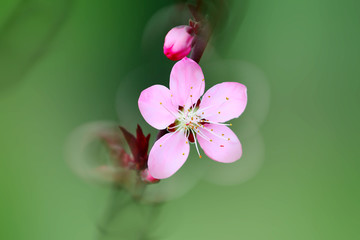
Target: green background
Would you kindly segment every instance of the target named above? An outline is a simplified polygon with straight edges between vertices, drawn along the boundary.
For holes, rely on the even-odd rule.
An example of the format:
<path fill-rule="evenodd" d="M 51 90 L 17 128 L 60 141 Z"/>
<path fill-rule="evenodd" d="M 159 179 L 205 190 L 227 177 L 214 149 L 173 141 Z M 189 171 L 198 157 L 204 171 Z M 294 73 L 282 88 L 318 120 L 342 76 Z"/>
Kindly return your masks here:
<path fill-rule="evenodd" d="M 360 235 L 359 153 L 360 53 L 360 1 L 340 1 L 318 0 L 291 1 L 281 0 L 250 0 L 244 5 L 237 3 L 230 9 L 230 18 L 244 12 L 243 21 L 230 31 L 226 31 L 218 54 L 225 59 L 241 60 L 252 63 L 265 73 L 270 90 L 270 103 L 267 117 L 259 129 L 264 141 L 264 162 L 256 176 L 241 185 L 222 186 L 202 181 L 180 198 L 166 203 L 158 219 L 157 234 L 167 240 L 194 239 L 275 239 L 357 239 Z M 148 20 L 159 9 L 170 4 L 170 1 L 97 1 L 93 0 L 61 1 L 25 1 L 24 11 L 16 11 L 21 1 L 2 0 L 0 4 L 0 64 L 0 220 L 0 239 L 34 239 L 39 240 L 94 239 L 96 222 L 105 204 L 108 190 L 82 181 L 69 168 L 64 159 L 65 145 L 69 135 L 75 128 L 85 123 L 100 120 L 117 120 L 116 100 L 119 86 L 126 75 L 141 65 L 150 62 L 154 63 L 151 74 L 159 76 L 161 83 L 166 84 L 172 63 L 162 56 L 162 40 L 154 43 L 151 51 L 144 50 L 142 36 Z M 35 14 L 38 18 L 23 25 L 15 22 Z M 144 79 L 144 83 L 133 83 L 140 86 L 153 84 L 152 79 Z M 49 36 L 48 29 L 56 29 Z M 139 92 L 130 92 L 137 98 Z M 124 111 L 124 115 L 132 113 Z"/>

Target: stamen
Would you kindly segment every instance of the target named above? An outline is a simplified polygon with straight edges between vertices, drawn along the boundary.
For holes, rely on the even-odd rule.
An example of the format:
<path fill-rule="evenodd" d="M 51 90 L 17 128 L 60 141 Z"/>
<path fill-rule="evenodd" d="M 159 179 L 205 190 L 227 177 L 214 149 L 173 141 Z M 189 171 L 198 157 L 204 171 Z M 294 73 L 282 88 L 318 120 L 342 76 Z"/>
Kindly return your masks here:
<path fill-rule="evenodd" d="M 219 135 L 212 131 L 214 130 L 212 128 L 209 132 L 209 129 L 205 127 L 203 128 L 211 134 L 222 139 L 226 140 L 228 139 L 224 137 Z"/>
<path fill-rule="evenodd" d="M 200 91 L 204 88 L 205 88 L 205 79 L 203 79 L 199 88 L 198 89 L 199 96 L 203 95 L 203 92 Z"/>
<path fill-rule="evenodd" d="M 194 136 L 194 141 L 197 152 L 199 156 L 199 158 L 202 158 L 202 155 L 201 157 L 197 144 L 196 136 L 195 138 Z M 193 134 L 195 136 L 194 131 Z"/>
<path fill-rule="evenodd" d="M 232 126 L 231 122 L 230 124 L 222 123 L 214 122 L 207 120 L 203 120 L 203 123 L 208 123 L 216 125 L 231 126 Z"/>
<path fill-rule="evenodd" d="M 192 97 L 192 95 L 190 95 L 190 99 L 191 105 L 189 108 L 190 111 L 190 107 L 192 107 L 194 105 Z"/>
<path fill-rule="evenodd" d="M 173 135 L 182 129 L 180 128 L 177 129 L 177 130 L 172 133 L 166 138 L 162 144 L 165 144 L 168 139 Z M 162 145 L 159 146 L 162 147 Z"/>
<path fill-rule="evenodd" d="M 212 105 L 205 107 L 198 110 L 197 112 L 201 112 L 208 109 L 216 106 L 217 105 Z"/>
<path fill-rule="evenodd" d="M 181 113 L 179 114 L 184 115 L 184 113 L 178 109 L 177 108 L 178 113 Z"/>
<path fill-rule="evenodd" d="M 168 130 L 180 127 L 180 124 L 176 125 L 175 125 L 171 127 L 168 126 L 167 128 Z"/>
<path fill-rule="evenodd" d="M 160 102 L 160 105 L 163 107 L 171 114 L 176 118 L 178 118 L 178 116 L 176 116 L 176 114 L 172 112 L 166 107 L 161 103 L 163 102 Z"/>
<path fill-rule="evenodd" d="M 207 141 L 213 142 L 212 141 L 212 140 L 205 135 L 205 134 L 198 130 L 197 132 L 199 132 L 197 134 L 201 137 Z"/>

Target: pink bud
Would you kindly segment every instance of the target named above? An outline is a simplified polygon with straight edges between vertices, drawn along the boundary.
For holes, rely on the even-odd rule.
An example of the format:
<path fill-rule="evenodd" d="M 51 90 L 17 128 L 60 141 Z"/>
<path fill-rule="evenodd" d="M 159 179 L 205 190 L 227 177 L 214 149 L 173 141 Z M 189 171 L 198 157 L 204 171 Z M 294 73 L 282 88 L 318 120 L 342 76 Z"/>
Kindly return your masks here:
<path fill-rule="evenodd" d="M 194 37 L 194 31 L 192 27 L 183 25 L 182 26 L 178 26 L 171 29 L 167 34 L 165 38 L 164 47 L 163 46 L 164 53 L 169 59 L 175 61 L 179 60 L 183 58 L 189 54 L 191 50 Z"/>
<path fill-rule="evenodd" d="M 141 178 L 144 182 L 149 183 L 156 183 L 160 181 L 160 180 L 155 178 L 151 176 L 148 170 L 149 169 L 144 169 L 146 170 L 141 171 Z"/>

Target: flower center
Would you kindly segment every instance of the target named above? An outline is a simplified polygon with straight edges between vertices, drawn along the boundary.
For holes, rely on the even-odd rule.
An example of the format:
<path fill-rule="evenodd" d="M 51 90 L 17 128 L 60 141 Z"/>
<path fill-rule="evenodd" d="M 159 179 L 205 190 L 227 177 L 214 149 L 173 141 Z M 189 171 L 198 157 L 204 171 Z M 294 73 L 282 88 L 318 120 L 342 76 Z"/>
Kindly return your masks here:
<path fill-rule="evenodd" d="M 189 131 L 197 129 L 199 127 L 200 127 L 202 119 L 201 118 L 197 112 L 198 108 L 190 108 L 186 111 L 181 111 L 179 112 L 179 116 L 177 119 L 178 124 L 177 124 L 179 128 L 185 132 L 185 133 Z"/>
<path fill-rule="evenodd" d="M 210 124 L 223 125 L 228 126 L 232 126 L 232 124 L 220 123 L 215 122 L 205 119 L 202 115 L 204 114 L 204 110 L 212 107 L 213 106 L 202 108 L 204 109 L 199 109 L 199 104 L 195 104 L 186 110 L 182 107 L 179 107 L 178 114 L 173 114 L 176 118 L 175 122 L 168 126 L 167 130 L 173 134 L 177 132 L 183 133 L 186 137 L 188 141 L 186 143 L 190 142 L 194 143 L 198 154 L 201 159 L 202 157 L 200 154 L 199 149 L 197 145 L 196 135 L 204 139 L 209 142 L 213 142 L 211 135 L 212 136 L 217 137 L 228 141 L 231 139 L 225 137 L 224 134 L 219 135 L 219 134 L 214 132 L 213 129 L 209 129 L 207 125 Z M 199 129 L 203 129 L 203 131 L 210 133 L 211 136 L 207 136 L 207 135 Z M 222 144 L 220 147 L 224 147 Z"/>

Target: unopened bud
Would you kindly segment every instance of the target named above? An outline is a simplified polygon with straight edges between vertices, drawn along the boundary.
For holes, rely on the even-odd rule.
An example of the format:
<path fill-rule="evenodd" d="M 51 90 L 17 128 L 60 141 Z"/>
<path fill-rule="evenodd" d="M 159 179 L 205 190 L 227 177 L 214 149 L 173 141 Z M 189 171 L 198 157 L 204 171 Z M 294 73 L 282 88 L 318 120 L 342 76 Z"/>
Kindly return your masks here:
<path fill-rule="evenodd" d="M 151 176 L 148 170 L 149 169 L 144 169 L 146 170 L 141 171 L 141 178 L 144 182 L 149 183 L 156 183 L 160 181 L 160 180 L 155 178 Z"/>
<path fill-rule="evenodd" d="M 193 43 L 195 33 L 193 28 L 189 26 L 182 25 L 173 28 L 168 32 L 165 38 L 164 47 L 163 46 L 164 53 L 169 59 L 175 61 L 180 60 L 189 54 L 191 50 Z"/>

